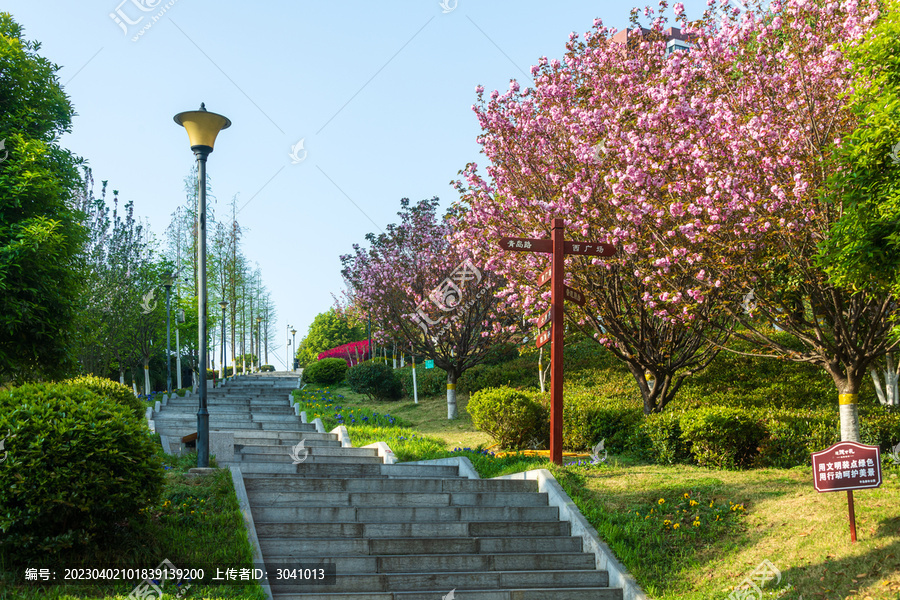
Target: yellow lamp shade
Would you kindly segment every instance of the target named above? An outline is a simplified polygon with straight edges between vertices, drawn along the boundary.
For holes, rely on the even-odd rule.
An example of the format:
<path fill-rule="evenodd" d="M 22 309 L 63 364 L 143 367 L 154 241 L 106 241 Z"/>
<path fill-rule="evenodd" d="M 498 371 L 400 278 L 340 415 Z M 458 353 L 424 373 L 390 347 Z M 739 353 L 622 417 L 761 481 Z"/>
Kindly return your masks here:
<path fill-rule="evenodd" d="M 196 146 L 205 146 L 212 150 L 218 133 L 231 125 L 231 120 L 221 115 L 207 111 L 203 103 L 200 110 L 182 112 L 174 116 L 175 122 L 184 127 L 187 131 L 192 149 Z"/>

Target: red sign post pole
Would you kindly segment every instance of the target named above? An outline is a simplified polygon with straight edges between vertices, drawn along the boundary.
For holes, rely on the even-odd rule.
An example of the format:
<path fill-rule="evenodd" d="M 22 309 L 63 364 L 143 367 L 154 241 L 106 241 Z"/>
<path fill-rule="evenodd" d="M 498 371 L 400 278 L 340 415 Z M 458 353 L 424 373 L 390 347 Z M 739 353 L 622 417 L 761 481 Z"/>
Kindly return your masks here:
<path fill-rule="evenodd" d="M 501 237 L 499 241 L 501 249 L 508 251 L 516 251 L 550 253 L 552 265 L 539 276 L 538 287 L 545 285 L 549 280 L 551 287 L 551 308 L 538 319 L 538 330 L 549 322 L 551 329 L 537 335 L 536 343 L 537 349 L 551 341 L 551 376 L 550 455 L 552 462 L 562 465 L 563 401 L 563 352 L 564 330 L 564 302 L 568 300 L 580 306 L 585 306 L 585 297 L 580 291 L 567 287 L 564 282 L 564 258 L 566 254 L 593 256 L 611 256 L 616 250 L 613 245 L 596 242 L 564 241 L 564 219 L 554 218 L 552 222 L 551 239 L 541 239 Z"/>
<path fill-rule="evenodd" d="M 555 218 L 552 223 L 551 240 L 553 249 L 551 256 L 551 378 L 550 456 L 551 461 L 558 465 L 562 465 L 563 407 L 563 355 L 564 319 L 564 219 Z"/>

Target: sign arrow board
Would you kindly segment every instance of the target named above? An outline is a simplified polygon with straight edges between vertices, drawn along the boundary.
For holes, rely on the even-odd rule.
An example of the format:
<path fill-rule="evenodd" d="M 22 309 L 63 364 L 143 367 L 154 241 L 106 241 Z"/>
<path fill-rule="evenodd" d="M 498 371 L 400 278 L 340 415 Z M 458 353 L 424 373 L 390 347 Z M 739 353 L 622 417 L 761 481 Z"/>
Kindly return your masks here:
<path fill-rule="evenodd" d="M 551 268 L 549 267 L 543 271 L 540 276 L 537 283 L 538 287 L 541 287 L 545 285 L 550 281 L 551 277 Z"/>
<path fill-rule="evenodd" d="M 541 252 L 552 253 L 552 244 L 550 239 L 541 239 L 519 238 L 502 237 L 499 241 L 501 248 L 505 250 L 516 251 Z"/>
<path fill-rule="evenodd" d="M 586 242 L 564 241 L 564 254 L 600 256 L 610 256 L 614 255 L 616 251 L 616 247 L 610 244 L 604 244 L 596 242 Z"/>
<path fill-rule="evenodd" d="M 544 345 L 550 341 L 552 328 L 548 328 L 548 329 L 542 332 L 537 336 L 536 343 L 536 348 L 540 348 Z"/>
<path fill-rule="evenodd" d="M 585 304 L 585 298 L 582 292 L 569 287 L 570 286 L 564 286 L 564 292 L 565 300 L 570 301 L 579 306 L 583 307 Z"/>
<path fill-rule="evenodd" d="M 551 310 L 549 309 L 541 315 L 538 320 L 537 325 L 539 329 L 541 328 L 549 322 L 551 318 Z"/>

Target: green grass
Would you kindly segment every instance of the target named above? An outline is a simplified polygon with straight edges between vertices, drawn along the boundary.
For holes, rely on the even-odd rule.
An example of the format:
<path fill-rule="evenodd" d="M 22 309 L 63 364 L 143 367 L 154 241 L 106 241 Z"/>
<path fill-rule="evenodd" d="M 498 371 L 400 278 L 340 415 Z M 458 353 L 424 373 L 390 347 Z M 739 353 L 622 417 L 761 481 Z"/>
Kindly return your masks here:
<path fill-rule="evenodd" d="M 46 567 L 56 569 L 58 578 L 63 576 L 60 565 L 88 568 L 107 566 L 154 568 L 167 558 L 177 568 L 205 568 L 208 574 L 217 566 L 253 566 L 251 549 L 228 470 L 221 470 L 209 476 L 189 477 L 186 470 L 196 465 L 196 455 L 173 457 L 167 455 L 164 459 L 166 471 L 166 480 L 162 498 L 157 505 L 150 507 L 137 519 L 115 525 L 97 547 L 47 561 L 46 565 L 6 565 L 3 570 L 21 574 L 25 567 Z M 70 585 L 56 585 L 39 588 L 35 585 L 15 585 L 9 581 L 0 581 L 0 600 L 15 599 L 32 600 L 109 599 L 124 600 L 137 585 L 137 581 L 102 586 Z M 218 586 L 200 582 L 185 582 L 192 585 L 183 595 L 177 596 L 179 588 L 169 581 L 164 598 L 228 598 L 244 600 L 265 600 L 262 590 L 255 582 L 241 585 Z"/>

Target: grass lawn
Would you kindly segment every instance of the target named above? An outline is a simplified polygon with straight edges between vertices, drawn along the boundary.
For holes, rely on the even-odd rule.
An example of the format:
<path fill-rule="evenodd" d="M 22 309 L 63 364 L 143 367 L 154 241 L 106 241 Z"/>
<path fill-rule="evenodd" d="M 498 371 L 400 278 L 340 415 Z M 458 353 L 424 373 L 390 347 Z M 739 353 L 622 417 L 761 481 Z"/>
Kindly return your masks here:
<path fill-rule="evenodd" d="M 653 598 L 724 599 L 764 560 L 769 560 L 782 574 L 777 586 L 773 580 L 765 589 L 768 593 L 791 585 L 782 598 L 865 599 L 900 599 L 900 466 L 885 468 L 882 488 L 855 492 L 858 543 L 850 543 L 846 492 L 819 493 L 814 490 L 810 468 L 720 471 L 685 465 L 666 466 L 639 464 L 610 457 L 609 466 L 554 469 L 556 476 L 631 573 Z M 710 532 L 709 503 L 740 515 L 725 529 Z M 674 507 L 687 493 L 698 505 Z M 682 523 L 678 530 L 664 522 Z M 702 517 L 696 527 L 691 526 L 698 514 Z"/>
<path fill-rule="evenodd" d="M 469 398 L 467 394 L 457 393 L 457 402 L 459 419 L 448 421 L 446 396 L 419 397 L 419 404 L 414 403 L 410 398 L 397 401 L 370 401 L 366 396 L 353 392 L 346 384 L 326 386 L 320 386 L 316 384 L 310 384 L 306 389 L 316 388 L 328 390 L 335 394 L 340 394 L 344 398 L 340 406 L 352 408 L 365 408 L 383 413 L 388 412 L 402 421 L 406 425 L 425 435 L 442 440 L 446 448 L 488 446 L 493 442 L 488 435 L 476 430 L 468 413 L 465 409 Z M 308 410 L 308 417 L 310 421 L 316 416 Z"/>

